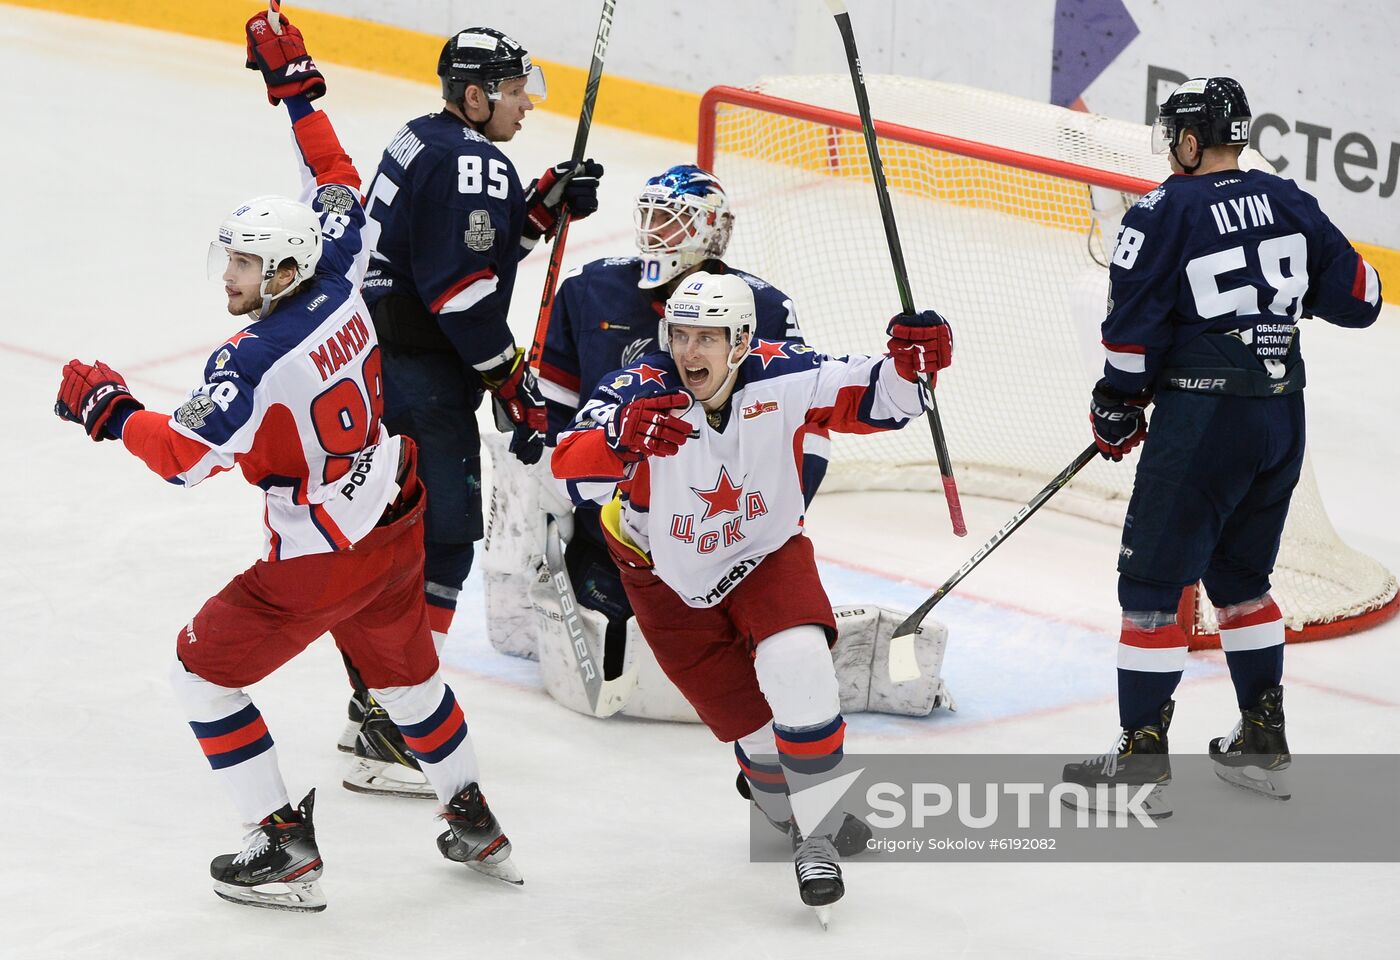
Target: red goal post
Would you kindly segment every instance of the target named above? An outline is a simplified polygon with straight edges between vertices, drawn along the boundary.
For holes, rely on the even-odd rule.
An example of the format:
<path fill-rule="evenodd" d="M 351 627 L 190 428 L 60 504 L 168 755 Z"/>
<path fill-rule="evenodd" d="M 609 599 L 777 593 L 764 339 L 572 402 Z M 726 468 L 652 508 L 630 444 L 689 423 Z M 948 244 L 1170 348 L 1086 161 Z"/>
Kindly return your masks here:
<path fill-rule="evenodd" d="M 1097 329 L 1108 293 L 1106 259 L 1122 212 L 1168 174 L 1165 158 L 1149 152 L 1148 127 L 915 77 L 867 77 L 882 157 L 917 305 L 935 306 L 954 323 L 959 363 L 940 380 L 939 399 L 962 492 L 1025 501 L 1081 449 L 1087 432 L 1086 397 L 1103 364 Z M 700 101 L 697 162 L 723 182 L 735 208 L 735 231 L 727 259 L 791 294 L 806 339 L 829 353 L 883 351 L 883 320 L 899 310 L 848 76 L 765 77 L 752 88 L 714 87 Z M 1362 630 L 1400 613 L 1395 577 L 1380 564 L 1343 543 L 1333 530 L 1308 464 L 1296 493 L 1273 581 L 1291 641 L 1321 639 Z M 824 489 L 937 489 L 932 447 L 916 430 L 868 437 L 834 437 L 832 464 Z M 1118 525 L 1133 481 L 1131 464 L 1091 463 L 1050 507 Z M 1219 646 L 1213 607 L 1189 589 L 1180 610 L 1196 648 Z M 1251 150 L 1242 165 L 1266 166 Z"/>

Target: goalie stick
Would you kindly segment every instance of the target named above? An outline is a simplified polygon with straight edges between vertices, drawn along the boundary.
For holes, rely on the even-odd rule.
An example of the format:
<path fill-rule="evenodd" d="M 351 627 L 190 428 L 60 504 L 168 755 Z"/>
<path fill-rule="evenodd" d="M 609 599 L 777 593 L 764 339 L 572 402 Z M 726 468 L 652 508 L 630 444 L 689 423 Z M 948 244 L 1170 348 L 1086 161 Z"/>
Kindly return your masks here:
<path fill-rule="evenodd" d="M 568 575 L 560 533 L 554 519 L 547 520 L 545 556 L 547 570 L 560 605 L 558 625 L 564 630 L 566 640 L 573 653 L 576 666 L 592 713 L 599 718 L 611 716 L 623 707 L 637 683 L 638 670 L 636 666 L 613 680 L 603 679 L 603 653 L 590 643 L 577 608 L 576 595 Z"/>
<path fill-rule="evenodd" d="M 896 683 L 916 679 L 921 675 L 914 649 L 914 633 L 931 610 L 936 605 L 998 546 L 1073 478 L 1098 452 L 1097 444 L 1090 444 L 1060 474 L 1023 506 L 946 581 L 897 627 L 890 641 L 888 666 L 890 679 Z"/>
<path fill-rule="evenodd" d="M 902 310 L 906 315 L 915 313 L 906 267 L 878 147 L 862 69 L 848 12 L 842 0 L 826 0 L 842 37 L 883 224 Z M 921 401 L 927 415 L 953 531 L 959 537 L 966 536 L 967 531 L 948 449 L 932 386 L 926 374 L 918 374 Z"/>
<path fill-rule="evenodd" d="M 572 161 L 576 165 L 583 160 L 595 106 L 609 40 L 616 0 L 603 0 L 602 8 L 572 154 Z M 564 252 L 570 220 L 570 213 L 566 204 L 560 211 L 556 233 L 547 267 L 534 336 L 527 361 L 532 370 L 538 373 Z"/>

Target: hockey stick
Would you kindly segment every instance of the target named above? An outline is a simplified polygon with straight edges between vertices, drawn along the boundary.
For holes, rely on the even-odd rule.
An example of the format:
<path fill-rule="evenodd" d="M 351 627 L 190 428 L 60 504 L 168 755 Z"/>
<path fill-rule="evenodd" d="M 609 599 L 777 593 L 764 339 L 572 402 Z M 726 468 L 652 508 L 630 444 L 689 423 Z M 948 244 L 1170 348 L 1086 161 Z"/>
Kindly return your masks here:
<path fill-rule="evenodd" d="M 1099 452 L 1096 444 L 1090 444 L 1058 475 L 1028 502 L 1024 505 L 945 582 L 896 628 L 890 642 L 888 667 L 890 679 L 895 683 L 919 678 L 921 672 L 916 659 L 913 641 L 914 633 L 931 610 L 996 548 L 1063 487 Z"/>
<path fill-rule="evenodd" d="M 568 646 L 572 649 L 576 666 L 592 713 L 599 718 L 611 716 L 624 706 L 636 685 L 638 677 L 637 666 L 613 680 L 605 679 L 603 673 L 603 654 L 592 647 L 578 611 L 576 595 L 568 575 L 560 533 L 554 520 L 547 519 L 545 558 L 547 569 L 560 605 L 558 625 L 563 629 Z"/>
<path fill-rule="evenodd" d="M 571 158 L 575 166 L 583 160 L 604 64 L 604 59 L 609 41 L 616 0 L 603 0 L 602 10 L 595 40 L 587 82 Z M 565 247 L 570 220 L 570 213 L 566 204 L 561 210 L 547 268 L 534 335 L 527 361 L 530 367 L 538 373 Z"/>
<path fill-rule="evenodd" d="M 843 40 L 885 233 L 902 309 L 907 315 L 915 312 L 907 271 L 876 139 L 863 73 L 848 12 L 842 0 L 827 0 Z M 959 537 L 966 536 L 967 531 L 948 449 L 932 386 L 926 374 L 920 374 L 918 379 L 921 401 L 926 411 L 953 531 Z"/>

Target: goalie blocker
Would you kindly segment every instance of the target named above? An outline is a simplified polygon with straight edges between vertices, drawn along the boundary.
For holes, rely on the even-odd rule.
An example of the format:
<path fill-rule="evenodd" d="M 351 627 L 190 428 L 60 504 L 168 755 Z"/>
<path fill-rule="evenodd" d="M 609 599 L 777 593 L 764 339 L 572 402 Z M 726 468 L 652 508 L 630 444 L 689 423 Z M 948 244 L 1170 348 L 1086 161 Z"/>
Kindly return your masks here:
<path fill-rule="evenodd" d="M 614 712 L 650 719 L 698 723 L 699 717 L 661 670 L 634 619 L 628 621 L 625 656 L 618 676 L 606 678 L 606 691 L 595 708 L 590 669 L 601 672 L 607 617 L 579 604 L 562 562 L 545 556 L 551 517 L 566 516 L 567 498 L 506 452 L 504 437 L 489 436 L 482 439 L 492 456 L 493 478 L 482 565 L 486 595 L 488 638 L 498 653 L 539 660 L 546 689 L 560 704 L 582 713 L 604 715 Z M 867 712 L 924 717 L 940 706 L 955 710 L 955 704 L 941 676 L 948 629 L 941 623 L 926 621 L 914 636 L 915 652 L 923 676 L 905 683 L 890 682 L 886 667 L 891 636 L 906 614 L 875 605 L 850 605 L 833 608 L 839 636 L 833 651 L 844 714 Z M 590 665 L 582 665 L 576 643 L 581 636 Z M 558 528 L 567 536 L 568 518 Z"/>

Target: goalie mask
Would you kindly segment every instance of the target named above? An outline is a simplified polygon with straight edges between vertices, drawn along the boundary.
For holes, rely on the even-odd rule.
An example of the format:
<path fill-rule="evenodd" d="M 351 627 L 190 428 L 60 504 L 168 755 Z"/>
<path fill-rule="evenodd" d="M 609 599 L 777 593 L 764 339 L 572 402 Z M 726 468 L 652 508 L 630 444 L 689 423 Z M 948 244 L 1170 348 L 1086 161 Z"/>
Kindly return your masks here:
<path fill-rule="evenodd" d="M 543 71 L 533 64 L 527 51 L 516 41 L 500 31 L 485 27 L 469 27 L 449 38 L 441 51 L 437 71 L 442 83 L 443 100 L 460 105 L 468 85 L 481 86 L 492 106 L 500 99 L 500 83 L 522 77 L 527 78 L 525 92 L 535 104 L 544 101 L 548 95 Z"/>
<path fill-rule="evenodd" d="M 207 265 L 209 279 L 221 278 L 226 268 L 230 251 L 261 258 L 261 280 L 259 291 L 265 305 L 287 294 L 313 275 L 322 252 L 322 240 L 319 217 L 310 206 L 281 196 L 265 196 L 250 200 L 231 213 L 219 226 L 218 239 L 210 243 Z M 288 260 L 296 262 L 293 282 L 276 294 L 270 294 L 268 288 L 280 264 Z"/>
<path fill-rule="evenodd" d="M 734 274 L 716 274 L 700 271 L 687 278 L 680 287 L 666 302 L 664 316 L 659 325 L 658 340 L 664 352 L 671 353 L 671 329 L 675 326 L 724 328 L 728 330 L 729 353 L 727 363 L 731 379 L 746 355 L 755 327 L 755 304 L 752 289 L 747 282 Z"/>
<path fill-rule="evenodd" d="M 1201 148 L 1226 145 L 1248 145 L 1252 116 L 1244 90 L 1236 80 L 1226 77 L 1191 79 L 1181 84 L 1159 107 L 1159 114 L 1153 129 L 1153 149 L 1156 154 L 1174 150 L 1179 144 L 1182 131 L 1189 129 L 1195 133 Z"/>
<path fill-rule="evenodd" d="M 709 258 L 723 256 L 729 240 L 733 218 L 723 187 L 713 175 L 694 165 L 682 163 L 648 180 L 638 197 L 635 212 L 636 240 L 641 256 L 640 289 L 650 289 L 664 285 L 687 269 Z"/>

